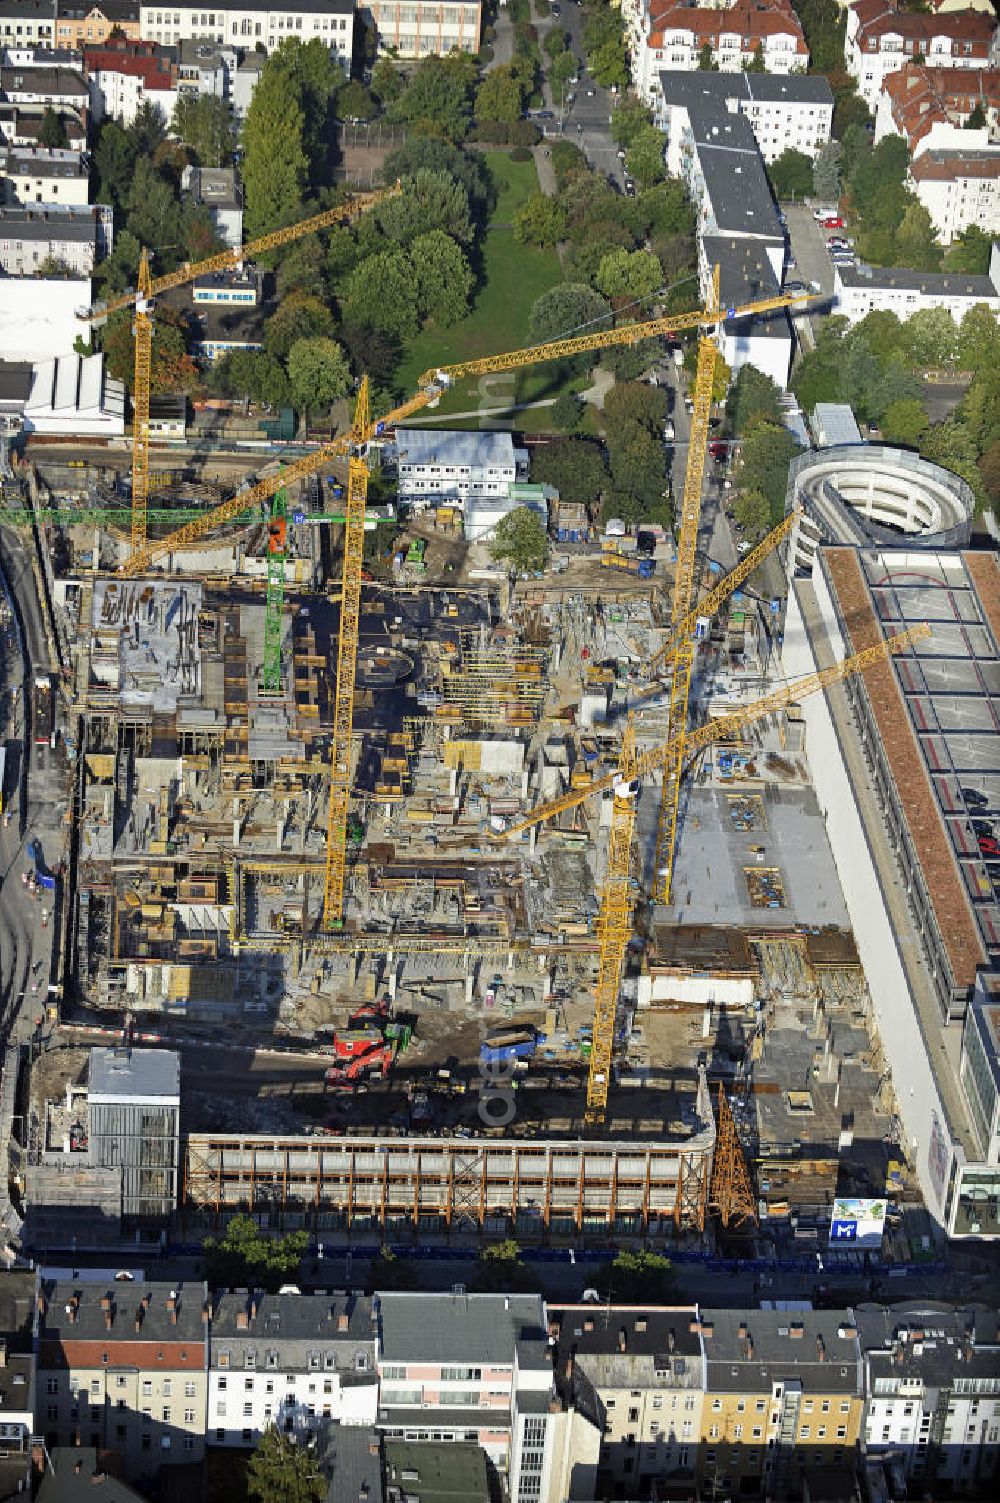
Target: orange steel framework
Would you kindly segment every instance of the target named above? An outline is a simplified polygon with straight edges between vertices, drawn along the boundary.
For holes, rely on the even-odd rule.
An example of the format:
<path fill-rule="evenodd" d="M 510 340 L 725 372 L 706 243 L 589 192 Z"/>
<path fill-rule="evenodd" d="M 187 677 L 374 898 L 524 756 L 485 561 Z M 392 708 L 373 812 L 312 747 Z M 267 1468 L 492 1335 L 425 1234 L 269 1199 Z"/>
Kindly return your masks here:
<path fill-rule="evenodd" d="M 337 1140 L 194 1134 L 186 1142 L 181 1202 L 186 1218 L 212 1224 L 239 1211 L 268 1215 L 272 1226 L 309 1224 L 317 1231 L 337 1229 L 370 1235 L 374 1231 L 417 1229 L 499 1231 L 515 1224 L 523 1231 L 534 1227 L 542 1237 L 587 1233 L 610 1239 L 623 1230 L 644 1236 L 674 1228 L 704 1230 L 715 1131 L 707 1083 L 702 1078 L 697 1101 L 703 1126 L 695 1137 L 674 1142 L 635 1140 L 443 1139 L 428 1135 L 400 1139 L 356 1134 Z"/>
<path fill-rule="evenodd" d="M 749 1222 L 757 1224 L 757 1209 L 747 1164 L 724 1088 L 720 1081 L 717 1097 L 717 1111 L 718 1119 L 716 1145 L 713 1159 L 709 1195 L 709 1208 L 718 1215 L 724 1228 Z"/>

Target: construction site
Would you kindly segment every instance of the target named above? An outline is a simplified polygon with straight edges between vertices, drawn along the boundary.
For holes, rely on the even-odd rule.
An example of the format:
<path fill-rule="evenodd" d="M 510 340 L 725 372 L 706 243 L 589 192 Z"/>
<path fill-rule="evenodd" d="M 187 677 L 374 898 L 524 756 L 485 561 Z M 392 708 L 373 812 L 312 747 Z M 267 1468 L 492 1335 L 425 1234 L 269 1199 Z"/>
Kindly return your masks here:
<path fill-rule="evenodd" d="M 148 301 L 157 290 L 143 261 L 136 298 L 136 416 L 128 526 L 97 483 L 68 490 L 27 465 L 5 496 L 4 523 L 31 529 L 50 601 L 67 798 L 62 994 L 32 1080 L 29 1116 L 41 1124 L 82 1090 L 89 1044 L 118 1034 L 179 1049 L 181 1105 L 178 1225 L 201 1234 L 242 1209 L 266 1224 L 352 1238 L 536 1236 L 539 1240 L 724 1239 L 781 1246 L 825 1237 L 836 1196 L 885 1196 L 919 1214 L 920 1199 L 812 775 L 801 701 L 895 654 L 915 654 L 926 629 L 916 625 L 800 681 L 769 680 L 769 612 L 747 583 L 788 538 L 795 513 L 721 579 L 697 553 L 719 306 L 427 373 L 413 398 L 374 420 L 363 380 L 349 432 L 283 465 L 269 462 L 228 499 L 164 485 L 148 452 Z M 424 578 L 423 549 L 401 548 L 391 582 L 372 580 L 364 562 L 368 477 L 388 436 L 459 378 L 685 330 L 700 334 L 688 467 L 670 566 L 514 580 L 474 543 L 449 582 Z M 68 1130 L 46 1153 L 75 1152 Z"/>

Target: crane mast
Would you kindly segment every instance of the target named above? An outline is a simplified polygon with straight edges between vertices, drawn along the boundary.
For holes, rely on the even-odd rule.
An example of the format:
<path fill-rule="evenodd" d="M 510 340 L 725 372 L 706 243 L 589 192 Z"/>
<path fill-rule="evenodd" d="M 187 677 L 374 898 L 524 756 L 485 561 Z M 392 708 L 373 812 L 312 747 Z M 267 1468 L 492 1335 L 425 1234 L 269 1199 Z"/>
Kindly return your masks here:
<path fill-rule="evenodd" d="M 131 545 L 133 550 L 141 548 L 146 538 L 149 483 L 149 421 L 153 320 L 152 288 L 147 250 L 143 248 L 140 257 L 134 319 L 133 446 L 131 512 Z"/>
<path fill-rule="evenodd" d="M 347 494 L 342 566 L 342 588 L 328 810 L 323 919 L 324 928 L 330 930 L 342 922 L 346 865 L 347 822 L 351 781 L 353 708 L 360 621 L 360 606 L 368 468 L 362 453 L 371 422 L 368 376 L 362 379 L 354 416 Z"/>
<path fill-rule="evenodd" d="M 265 697 L 279 696 L 282 691 L 281 641 L 285 585 L 285 565 L 287 553 L 287 528 L 288 524 L 287 491 L 283 488 L 275 494 L 267 530 L 267 575 L 264 650 L 261 689 L 261 695 Z"/>

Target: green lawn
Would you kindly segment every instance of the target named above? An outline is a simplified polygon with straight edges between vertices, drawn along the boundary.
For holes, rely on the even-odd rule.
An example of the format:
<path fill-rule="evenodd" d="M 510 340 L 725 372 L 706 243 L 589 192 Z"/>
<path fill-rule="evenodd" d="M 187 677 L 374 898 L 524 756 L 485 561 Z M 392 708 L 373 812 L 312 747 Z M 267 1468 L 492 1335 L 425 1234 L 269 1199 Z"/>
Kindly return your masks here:
<path fill-rule="evenodd" d="M 520 245 L 515 241 L 511 229 L 498 227 L 509 223 L 515 210 L 538 186 L 535 162 L 515 163 L 503 152 L 492 152 L 486 158 L 498 189 L 498 202 L 483 242 L 483 283 L 476 294 L 472 310 L 465 319 L 450 328 L 425 330 L 410 342 L 397 374 L 401 387 L 406 392 L 414 389 L 421 374 L 437 365 L 457 363 L 487 354 L 516 349 L 528 343 L 530 310 L 537 297 L 563 279 L 556 252 Z M 468 410 L 478 405 L 478 377 L 460 383 L 443 398 L 437 412 Z M 557 391 L 548 377 L 549 390 L 533 389 L 527 400 Z"/>

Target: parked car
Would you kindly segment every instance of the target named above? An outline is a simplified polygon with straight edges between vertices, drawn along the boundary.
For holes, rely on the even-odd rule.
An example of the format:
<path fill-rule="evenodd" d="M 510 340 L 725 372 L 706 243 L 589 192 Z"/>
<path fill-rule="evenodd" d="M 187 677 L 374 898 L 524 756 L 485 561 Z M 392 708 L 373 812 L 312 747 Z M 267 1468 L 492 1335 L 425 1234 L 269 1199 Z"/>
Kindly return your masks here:
<path fill-rule="evenodd" d="M 996 833 L 995 824 L 982 819 L 972 818 L 971 823 L 972 827 L 977 836 L 986 836 L 996 838 Z"/>
<path fill-rule="evenodd" d="M 785 293 L 805 293 L 807 290 L 805 283 L 800 280 L 785 281 L 784 288 Z"/>
<path fill-rule="evenodd" d="M 992 836 L 979 835 L 977 838 L 979 849 L 982 854 L 987 856 L 1000 857 L 1000 841 Z"/>
<path fill-rule="evenodd" d="M 823 220 L 822 223 L 823 227 L 829 229 L 840 229 L 845 227 L 845 221 L 841 216 L 835 215 Z"/>
<path fill-rule="evenodd" d="M 837 211 L 828 207 L 821 206 L 816 208 L 812 211 L 813 217 L 818 221 L 823 222 Z"/>
<path fill-rule="evenodd" d="M 981 809 L 989 806 L 989 799 L 979 790 L 969 787 L 963 786 L 960 790 L 964 800 L 969 807 Z"/>

